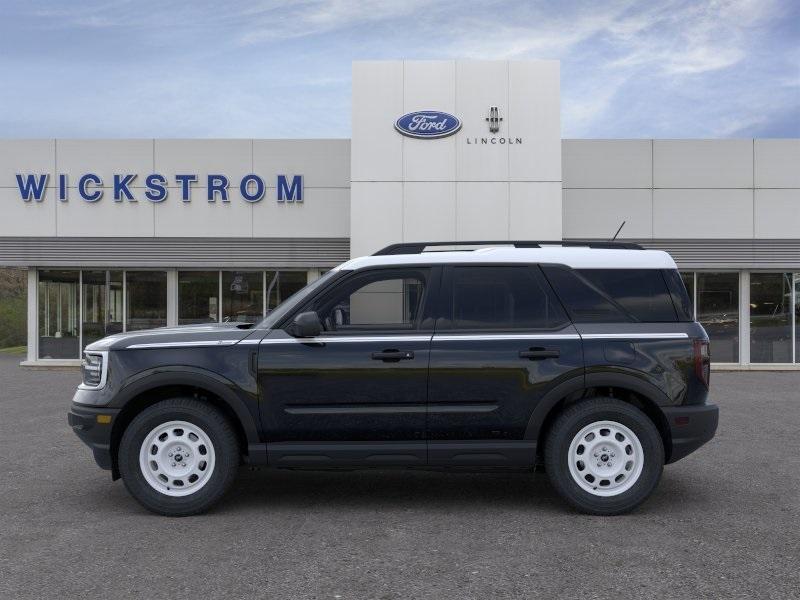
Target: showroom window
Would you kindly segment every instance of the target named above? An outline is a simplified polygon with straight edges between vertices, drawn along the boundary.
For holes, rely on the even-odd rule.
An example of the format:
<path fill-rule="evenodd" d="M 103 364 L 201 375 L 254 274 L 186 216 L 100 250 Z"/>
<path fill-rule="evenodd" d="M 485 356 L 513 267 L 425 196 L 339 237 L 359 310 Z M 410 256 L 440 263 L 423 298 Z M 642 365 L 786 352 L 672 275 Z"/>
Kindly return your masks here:
<path fill-rule="evenodd" d="M 147 329 L 166 326 L 167 322 L 167 274 L 163 271 L 126 271 L 126 302 L 127 310 L 126 327 L 127 331 Z"/>
<path fill-rule="evenodd" d="M 307 271 L 266 271 L 266 312 L 269 312 L 296 292 L 306 286 L 308 279 Z"/>
<path fill-rule="evenodd" d="M 38 358 L 59 359 L 72 359 L 80 357 L 79 324 L 79 289 L 80 273 L 76 270 L 41 270 L 38 275 L 38 296 L 39 300 L 38 313 Z"/>
<path fill-rule="evenodd" d="M 81 329 L 82 348 L 108 335 L 121 332 L 123 316 L 122 282 L 123 276 L 122 271 L 92 270 L 81 271 L 81 295 L 82 301 L 81 312 L 82 318 Z"/>
<path fill-rule="evenodd" d="M 752 272 L 750 276 L 750 363 L 792 363 L 792 273 L 758 273 Z"/>
<path fill-rule="evenodd" d="M 222 276 L 222 320 L 238 322 L 256 322 L 262 319 L 264 311 L 263 300 L 264 273 L 260 271 L 223 271 Z"/>
<path fill-rule="evenodd" d="M 187 271 L 178 273 L 178 324 L 182 325 L 215 322 L 219 321 L 219 271 Z"/>
<path fill-rule="evenodd" d="M 739 272 L 697 272 L 695 280 L 696 318 L 704 327 L 710 338 L 711 357 L 714 362 L 729 363 L 739 362 Z"/>

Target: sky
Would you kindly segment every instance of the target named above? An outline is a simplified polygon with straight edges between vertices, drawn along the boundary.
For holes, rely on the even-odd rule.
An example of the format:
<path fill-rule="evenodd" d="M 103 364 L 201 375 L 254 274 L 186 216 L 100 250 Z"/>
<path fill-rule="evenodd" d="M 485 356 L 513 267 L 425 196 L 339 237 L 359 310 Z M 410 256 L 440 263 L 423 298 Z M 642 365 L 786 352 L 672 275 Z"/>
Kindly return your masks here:
<path fill-rule="evenodd" d="M 557 59 L 561 60 L 562 138 L 701 138 L 800 137 L 800 0 L 601 1 L 343 0 L 253 1 L 211 0 L 175 1 L 125 0 L 0 0 L 0 137 L 125 138 L 129 137 L 250 138 L 350 138 L 351 61 L 361 59 Z"/>

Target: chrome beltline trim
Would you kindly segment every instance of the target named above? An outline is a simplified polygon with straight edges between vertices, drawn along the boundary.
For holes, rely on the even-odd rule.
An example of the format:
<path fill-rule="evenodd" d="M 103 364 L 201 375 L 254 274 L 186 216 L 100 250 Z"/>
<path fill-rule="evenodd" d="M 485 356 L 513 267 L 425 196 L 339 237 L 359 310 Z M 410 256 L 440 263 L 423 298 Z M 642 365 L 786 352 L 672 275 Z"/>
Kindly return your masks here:
<path fill-rule="evenodd" d="M 434 336 L 433 341 L 464 341 L 518 340 L 535 340 L 539 339 L 546 340 L 565 340 L 580 339 L 580 334 L 545 334 L 530 333 L 526 334 L 446 334 L 438 334 Z"/>
<path fill-rule="evenodd" d="M 467 341 L 537 340 L 571 340 L 590 339 L 594 340 L 607 339 L 688 339 L 688 333 L 646 333 L 564 334 L 539 334 L 531 332 L 520 334 L 438 334 L 427 336 L 406 335 L 327 337 L 301 338 L 286 338 L 254 340 L 244 340 L 238 343 L 244 344 L 331 343 L 384 342 Z"/>
<path fill-rule="evenodd" d="M 601 333 L 591 333 L 589 334 L 581 334 L 583 339 L 688 339 L 688 334 L 684 333 Z"/>
<path fill-rule="evenodd" d="M 199 347 L 222 346 L 227 346 L 236 344 L 239 340 L 211 340 L 207 341 L 202 341 L 167 342 L 154 343 L 133 344 L 126 347 L 125 349 L 144 349 L 167 348 L 180 348 Z"/>

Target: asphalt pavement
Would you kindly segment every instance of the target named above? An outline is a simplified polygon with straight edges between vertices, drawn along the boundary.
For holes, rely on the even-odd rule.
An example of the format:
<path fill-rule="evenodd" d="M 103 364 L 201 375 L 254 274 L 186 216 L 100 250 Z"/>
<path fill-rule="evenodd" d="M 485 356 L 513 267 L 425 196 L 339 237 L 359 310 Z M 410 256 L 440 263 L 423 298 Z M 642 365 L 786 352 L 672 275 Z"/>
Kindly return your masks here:
<path fill-rule="evenodd" d="M 149 514 L 127 495 L 122 483 L 96 467 L 89 452 L 66 425 L 66 410 L 79 377 L 77 371 L 37 371 L 18 367 L 19 357 L 0 355 L 0 598 L 201 598 L 342 599 L 641 598 L 800 598 L 800 373 L 712 373 L 712 398 L 721 408 L 718 437 L 695 454 L 667 468 L 654 496 L 634 514 L 609 518 L 579 515 L 562 504 L 543 474 L 450 473 L 406 471 L 303 472 L 243 469 L 230 495 L 212 513 L 175 520 Z"/>

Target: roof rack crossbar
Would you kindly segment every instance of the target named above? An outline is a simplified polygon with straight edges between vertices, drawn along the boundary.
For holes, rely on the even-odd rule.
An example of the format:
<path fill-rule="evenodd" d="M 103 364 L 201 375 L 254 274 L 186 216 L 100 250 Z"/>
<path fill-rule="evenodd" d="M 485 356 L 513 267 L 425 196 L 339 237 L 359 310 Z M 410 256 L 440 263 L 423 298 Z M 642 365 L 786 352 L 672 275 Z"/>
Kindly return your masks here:
<path fill-rule="evenodd" d="M 613 242 L 598 240 L 577 241 L 573 240 L 568 241 L 556 240 L 547 241 L 517 240 L 498 240 L 494 241 L 450 241 L 397 243 L 390 245 L 374 253 L 372 256 L 404 254 L 421 254 L 429 247 L 456 246 L 512 246 L 516 248 L 540 248 L 547 245 L 553 245 L 565 247 L 585 247 L 603 249 L 633 249 L 640 250 L 644 248 L 638 244 L 629 242 Z"/>

